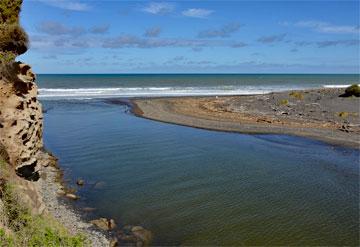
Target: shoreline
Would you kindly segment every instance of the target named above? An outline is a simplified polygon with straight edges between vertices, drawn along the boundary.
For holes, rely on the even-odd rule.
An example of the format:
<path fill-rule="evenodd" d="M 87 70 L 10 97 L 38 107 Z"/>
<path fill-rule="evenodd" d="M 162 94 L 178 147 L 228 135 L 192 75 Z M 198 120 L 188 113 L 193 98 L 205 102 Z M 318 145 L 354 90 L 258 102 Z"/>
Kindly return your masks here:
<path fill-rule="evenodd" d="M 43 202 L 45 206 L 45 210 L 69 230 L 69 232 L 74 233 L 84 234 L 90 246 L 110 246 L 110 236 L 106 234 L 98 229 L 84 218 L 84 213 L 79 210 L 70 199 L 66 198 L 63 192 L 67 190 L 68 183 L 63 179 L 63 169 L 59 166 L 57 160 L 55 165 L 51 165 L 42 168 L 43 176 L 39 180 L 37 185 L 38 191 L 42 197 Z"/>
<path fill-rule="evenodd" d="M 342 98 L 338 97 L 344 89 L 322 89 L 315 89 L 279 92 L 259 95 L 215 96 L 159 97 L 130 99 L 132 113 L 136 116 L 161 122 L 209 130 L 249 134 L 284 134 L 304 137 L 326 142 L 330 144 L 360 149 L 360 132 L 359 109 L 359 98 Z"/>

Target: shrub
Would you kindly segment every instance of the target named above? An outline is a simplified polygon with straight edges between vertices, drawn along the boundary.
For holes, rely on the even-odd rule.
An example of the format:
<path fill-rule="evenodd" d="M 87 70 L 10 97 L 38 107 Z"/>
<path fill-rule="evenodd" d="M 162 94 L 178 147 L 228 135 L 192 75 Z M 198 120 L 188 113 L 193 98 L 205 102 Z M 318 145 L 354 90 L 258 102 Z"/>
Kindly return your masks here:
<path fill-rule="evenodd" d="M 28 48 L 28 38 L 24 30 L 20 27 L 19 22 L 19 15 L 21 8 L 22 0 L 1 0 L 0 3 L 0 64 L 8 64 L 14 61 L 15 57 L 26 52 Z"/>
<path fill-rule="evenodd" d="M 290 102 L 286 99 L 283 99 L 279 101 L 279 104 L 282 105 L 288 105 L 289 103 Z"/>
<path fill-rule="evenodd" d="M 0 24 L 0 51 L 3 52 L 10 52 L 16 55 L 24 54 L 27 50 L 28 38 L 26 34 L 22 28 L 19 25 L 15 24 Z"/>
<path fill-rule="evenodd" d="M 1 0 L 0 3 L 0 23 L 17 23 L 19 19 L 19 13 L 21 8 L 22 0 Z"/>
<path fill-rule="evenodd" d="M 292 97 L 297 98 L 295 99 L 301 100 L 305 97 L 304 96 L 301 92 L 291 92 L 289 95 Z"/>

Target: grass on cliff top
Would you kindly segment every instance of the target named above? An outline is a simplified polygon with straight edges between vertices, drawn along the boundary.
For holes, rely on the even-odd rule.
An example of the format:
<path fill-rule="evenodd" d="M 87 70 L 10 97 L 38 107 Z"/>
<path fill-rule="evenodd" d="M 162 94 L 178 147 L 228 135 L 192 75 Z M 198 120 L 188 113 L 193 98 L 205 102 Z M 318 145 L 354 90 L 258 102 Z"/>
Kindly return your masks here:
<path fill-rule="evenodd" d="M 0 246 L 86 246 L 85 237 L 79 234 L 75 235 L 71 235 L 66 228 L 53 218 L 47 215 L 35 215 L 31 214 L 29 209 L 20 204 L 19 195 L 16 189 L 16 185 L 7 180 L 9 172 L 9 165 L 3 161 L 0 156 Z"/>

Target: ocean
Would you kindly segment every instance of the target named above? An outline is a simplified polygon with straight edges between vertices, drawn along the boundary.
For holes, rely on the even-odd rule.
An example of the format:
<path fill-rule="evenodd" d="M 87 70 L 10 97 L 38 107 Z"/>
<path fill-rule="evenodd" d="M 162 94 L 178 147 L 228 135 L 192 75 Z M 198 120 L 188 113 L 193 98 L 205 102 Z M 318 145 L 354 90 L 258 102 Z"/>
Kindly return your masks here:
<path fill-rule="evenodd" d="M 40 98 L 49 99 L 84 98 L 135 97 L 160 96 L 179 96 L 202 95 L 234 95 L 257 94 L 267 93 L 277 91 L 331 87 L 342 87 L 356 83 L 360 84 L 360 76 L 357 74 L 288 74 L 93 74 L 75 74 L 53 75 L 39 74 L 37 80 L 39 87 L 39 94 Z"/>
<path fill-rule="evenodd" d="M 154 234 L 153 245 L 357 245 L 359 241 L 359 150 L 340 147 L 306 138 L 284 135 L 253 135 L 212 131 L 158 122 L 137 117 L 130 113 L 128 106 L 116 104 L 107 98 L 148 96 L 252 94 L 283 90 L 324 87 L 337 87 L 359 82 L 359 75 L 38 75 L 38 81 L 41 101 L 44 109 L 44 145 L 59 158 L 59 165 L 64 171 L 64 178 L 69 186 L 76 188 L 80 199 L 74 203 L 76 208 L 93 207 L 96 211 L 83 215 L 88 220 L 100 217 L 113 218 L 120 227 L 131 225 L 142 225 Z M 80 178 L 85 179 L 85 186 L 77 187 L 75 181 Z"/>

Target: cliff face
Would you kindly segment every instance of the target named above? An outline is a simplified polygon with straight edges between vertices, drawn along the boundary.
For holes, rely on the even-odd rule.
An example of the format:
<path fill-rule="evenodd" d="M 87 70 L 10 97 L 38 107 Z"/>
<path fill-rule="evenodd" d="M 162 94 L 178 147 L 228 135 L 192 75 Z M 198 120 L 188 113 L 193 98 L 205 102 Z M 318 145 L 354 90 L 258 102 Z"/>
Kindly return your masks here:
<path fill-rule="evenodd" d="M 0 67 L 0 152 L 1 158 L 7 161 L 13 169 L 8 174 L 8 179 L 18 186 L 17 187 L 22 196 L 21 200 L 26 205 L 36 214 L 44 213 L 45 207 L 39 188 L 38 182 L 33 182 L 40 179 L 41 174 L 44 167 L 55 161 L 55 159 L 44 151 L 42 138 L 43 118 L 41 105 L 37 98 L 37 87 L 35 83 L 35 76 L 28 65 L 17 62 L 10 65 Z"/>
<path fill-rule="evenodd" d="M 15 57 L 27 51 L 28 44 L 27 35 L 19 24 L 19 13 L 21 8 L 22 0 L 1 0 L 0 3 L 0 154 L 0 158 L 10 164 L 12 168 L 4 178 L 10 180 L 22 191 L 22 201 L 27 204 L 35 213 L 41 213 L 44 209 L 44 204 L 39 192 L 39 182 L 35 183 L 41 176 L 42 168 L 55 160 L 43 150 L 42 134 L 43 120 L 41 104 L 37 101 L 37 87 L 35 83 L 35 75 L 29 66 L 20 62 L 15 62 Z"/>
<path fill-rule="evenodd" d="M 21 177 L 34 181 L 39 180 L 39 172 L 41 165 L 46 163 L 46 154 L 43 150 L 42 133 L 42 111 L 41 106 L 37 99 L 37 87 L 35 83 L 35 75 L 31 70 L 30 66 L 19 62 L 15 62 L 15 57 L 26 52 L 28 45 L 28 39 L 26 34 L 19 24 L 19 15 L 21 8 L 22 0 L 1 0 L 0 3 L 0 147 L 2 156 L 6 156 L 7 161 L 13 166 L 17 174 Z"/>
<path fill-rule="evenodd" d="M 35 181 L 39 179 L 39 171 L 42 165 L 47 165 L 46 159 L 48 155 L 43 150 L 42 134 L 43 120 L 41 104 L 37 101 L 37 87 L 35 83 L 35 76 L 28 65 L 20 63 L 14 63 L 10 66 L 3 68 L 3 75 L 0 81 L 0 142 L 7 154 L 8 161 L 14 168 L 19 176 L 23 177 L 29 180 Z M 5 76 L 6 73 L 12 76 Z"/>

